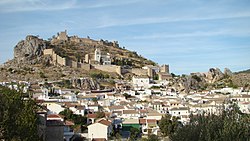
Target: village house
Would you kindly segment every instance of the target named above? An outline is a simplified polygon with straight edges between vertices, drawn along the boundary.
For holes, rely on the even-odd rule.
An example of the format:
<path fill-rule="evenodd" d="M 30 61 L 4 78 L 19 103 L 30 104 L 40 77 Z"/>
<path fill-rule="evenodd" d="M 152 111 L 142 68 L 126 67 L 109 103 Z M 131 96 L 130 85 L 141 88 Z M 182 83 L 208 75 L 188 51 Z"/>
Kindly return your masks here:
<path fill-rule="evenodd" d="M 139 90 L 144 89 L 149 87 L 150 81 L 149 77 L 147 76 L 133 76 L 132 81 L 133 85 L 135 90 Z"/>
<path fill-rule="evenodd" d="M 158 135 L 159 130 L 159 126 L 157 124 L 157 120 L 155 119 L 146 119 L 140 118 L 139 121 L 141 128 L 142 133 L 146 135 L 150 135 L 153 134 Z"/>
<path fill-rule="evenodd" d="M 99 139 L 99 140 L 103 139 L 103 140 L 107 141 L 108 139 L 111 135 L 113 127 L 112 128 L 112 123 L 106 119 L 102 119 L 94 123 L 89 125 L 88 128 L 88 137 L 90 140 L 94 140 Z"/>
<path fill-rule="evenodd" d="M 140 116 L 139 111 L 133 110 L 123 110 L 122 113 L 122 117 L 126 119 L 138 119 Z"/>

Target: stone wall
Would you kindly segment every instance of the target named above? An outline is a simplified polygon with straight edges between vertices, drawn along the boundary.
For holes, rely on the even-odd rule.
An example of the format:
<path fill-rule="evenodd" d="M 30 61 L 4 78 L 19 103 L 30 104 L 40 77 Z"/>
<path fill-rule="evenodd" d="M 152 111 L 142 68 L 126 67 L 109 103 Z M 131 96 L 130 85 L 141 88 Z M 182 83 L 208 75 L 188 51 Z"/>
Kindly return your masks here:
<path fill-rule="evenodd" d="M 62 57 L 58 55 L 56 55 L 57 57 L 57 64 L 61 65 L 62 66 L 66 66 L 66 58 Z"/>
<path fill-rule="evenodd" d="M 148 70 L 147 69 L 133 68 L 132 69 L 132 73 L 139 76 L 142 75 L 148 75 Z"/>
<path fill-rule="evenodd" d="M 54 52 L 53 49 L 44 49 L 43 54 L 46 55 L 53 55 Z"/>
<path fill-rule="evenodd" d="M 80 62 L 79 66 L 80 64 L 80 68 L 81 68 L 88 71 L 91 69 L 91 65 L 89 64 L 81 64 Z"/>
<path fill-rule="evenodd" d="M 120 75 L 121 75 L 122 70 L 121 72 L 121 66 L 111 65 L 93 65 L 94 68 L 102 71 L 111 72 L 116 73 Z"/>
<path fill-rule="evenodd" d="M 67 58 L 62 57 L 56 54 L 53 49 L 45 49 L 43 53 L 45 55 L 51 55 L 52 57 L 52 61 L 53 65 L 69 66 L 70 67 L 75 68 L 79 68 L 89 71 L 91 69 L 91 65 L 90 64 L 86 64 L 74 61 Z M 120 75 L 122 74 L 122 70 L 120 66 L 112 65 L 93 65 L 94 68 L 104 71 L 108 72 L 112 72 L 116 73 Z"/>
<path fill-rule="evenodd" d="M 78 62 L 74 61 L 70 61 L 72 62 L 72 66 L 70 67 L 74 68 L 78 68 L 78 64 L 77 66 Z"/>

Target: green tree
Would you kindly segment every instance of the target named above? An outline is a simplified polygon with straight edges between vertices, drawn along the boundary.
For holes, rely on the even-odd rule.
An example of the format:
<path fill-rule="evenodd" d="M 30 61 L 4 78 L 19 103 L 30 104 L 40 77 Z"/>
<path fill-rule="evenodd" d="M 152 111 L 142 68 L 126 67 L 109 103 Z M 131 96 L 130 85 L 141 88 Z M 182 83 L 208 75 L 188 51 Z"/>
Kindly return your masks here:
<path fill-rule="evenodd" d="M 65 109 L 58 114 L 60 114 L 66 117 L 64 118 L 67 120 L 71 120 L 77 125 L 86 125 L 87 123 L 87 118 L 84 116 L 79 115 L 75 114 L 73 114 L 73 112 L 69 109 L 67 108 Z"/>
<path fill-rule="evenodd" d="M 180 125 L 180 122 L 179 122 L 177 117 L 172 117 L 172 120 L 170 115 L 165 115 L 167 116 L 162 117 L 161 121 L 160 119 L 159 125 L 160 129 L 164 136 L 168 136 L 172 134 L 174 134 L 174 133 Z"/>
<path fill-rule="evenodd" d="M 71 119 L 71 118 L 73 114 L 73 112 L 69 109 L 67 108 L 65 109 L 58 114 L 65 116 L 66 119 Z"/>
<path fill-rule="evenodd" d="M 122 137 L 120 133 L 116 133 L 115 136 L 115 141 L 121 141 L 122 139 Z"/>
<path fill-rule="evenodd" d="M 148 138 L 143 138 L 142 141 L 160 141 L 159 137 L 157 135 L 153 134 L 149 135 L 148 134 Z"/>
<path fill-rule="evenodd" d="M 1 139 L 9 141 L 13 140 L 18 141 L 28 141 L 39 140 L 37 129 L 38 122 L 38 118 L 36 114 L 38 107 L 35 102 L 31 99 L 25 99 L 24 101 L 23 94 L 23 93 L 12 90 L 2 86 L 0 86 L 0 103 L 1 101 L 0 108 L 0 139 Z"/>
<path fill-rule="evenodd" d="M 136 140 L 136 139 L 138 136 L 140 132 L 139 129 L 132 127 L 130 130 L 130 136 L 129 140 L 133 141 Z"/>
<path fill-rule="evenodd" d="M 99 102 L 97 101 L 99 100 L 95 97 L 96 98 L 92 98 L 92 101 L 95 103 Z"/>
<path fill-rule="evenodd" d="M 250 134 L 250 116 L 246 114 L 241 113 L 238 107 L 234 104 L 230 106 L 219 115 L 206 115 L 192 116 L 189 124 L 186 125 L 181 128 L 177 128 L 179 129 L 173 134 L 172 133 L 170 137 L 172 141 L 185 141 L 189 140 L 196 141 L 245 141 L 249 140 Z"/>

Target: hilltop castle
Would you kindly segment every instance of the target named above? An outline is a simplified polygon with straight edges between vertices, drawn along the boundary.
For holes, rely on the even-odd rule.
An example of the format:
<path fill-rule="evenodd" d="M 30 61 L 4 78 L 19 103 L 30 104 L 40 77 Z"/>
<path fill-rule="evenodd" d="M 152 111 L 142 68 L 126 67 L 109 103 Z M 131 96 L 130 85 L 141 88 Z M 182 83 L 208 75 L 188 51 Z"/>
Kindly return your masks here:
<path fill-rule="evenodd" d="M 53 48 L 48 49 L 44 49 L 43 54 L 51 56 L 51 64 L 55 65 L 64 66 L 68 66 L 74 68 L 81 68 L 86 70 L 97 69 L 108 72 L 114 72 L 120 75 L 124 74 L 125 73 L 132 73 L 138 76 L 147 76 L 151 78 L 155 78 L 157 76 L 160 80 L 164 80 L 170 78 L 169 69 L 169 65 L 156 66 L 148 65 L 141 68 L 122 68 L 121 66 L 113 65 L 112 64 L 112 57 L 109 52 L 105 52 L 100 49 L 101 48 L 96 47 L 94 53 L 90 54 L 85 54 L 84 59 L 85 60 L 75 61 L 67 57 L 63 57 L 57 54 L 53 49 Z M 106 45 L 115 47 L 119 47 L 118 43 L 117 41 L 111 42 L 100 40 L 101 41 L 96 41 L 89 38 L 80 38 L 76 36 L 71 36 L 70 38 L 67 34 L 67 31 L 66 31 L 58 33 L 57 36 L 54 36 L 51 41 L 52 45 L 53 44 L 57 42 L 71 42 L 82 43 L 80 42 L 89 43 L 95 45 Z"/>

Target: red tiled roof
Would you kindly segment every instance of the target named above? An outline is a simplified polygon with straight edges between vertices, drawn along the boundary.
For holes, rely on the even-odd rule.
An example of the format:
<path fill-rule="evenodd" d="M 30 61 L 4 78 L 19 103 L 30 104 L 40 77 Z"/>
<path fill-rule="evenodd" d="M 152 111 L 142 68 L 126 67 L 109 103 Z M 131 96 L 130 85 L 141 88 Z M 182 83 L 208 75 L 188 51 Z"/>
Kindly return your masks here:
<path fill-rule="evenodd" d="M 152 123 L 155 124 L 156 123 L 156 119 L 144 119 L 140 118 L 139 120 L 139 124 L 147 124 L 145 123 L 152 124 Z"/>
<path fill-rule="evenodd" d="M 99 123 L 103 124 L 107 126 L 111 125 L 111 122 L 107 120 L 103 119 L 98 122 Z"/>
<path fill-rule="evenodd" d="M 107 94 L 107 96 L 114 96 L 114 94 Z"/>
<path fill-rule="evenodd" d="M 135 110 L 123 110 L 123 114 L 137 114 L 139 113 Z"/>
<path fill-rule="evenodd" d="M 124 109 L 124 106 L 118 105 L 120 106 L 109 106 L 108 108 L 111 110 Z"/>
<path fill-rule="evenodd" d="M 97 116 L 97 114 L 93 113 L 95 114 L 89 114 L 88 113 L 87 118 L 96 118 Z"/>
<path fill-rule="evenodd" d="M 156 119 L 147 119 L 147 123 L 156 123 Z"/>
<path fill-rule="evenodd" d="M 64 118 L 60 115 L 56 114 L 51 114 L 47 115 L 47 118 Z"/>
<path fill-rule="evenodd" d="M 146 119 L 139 118 L 139 124 L 146 124 Z"/>
<path fill-rule="evenodd" d="M 139 110 L 140 113 L 147 113 L 147 110 L 143 109 Z"/>

